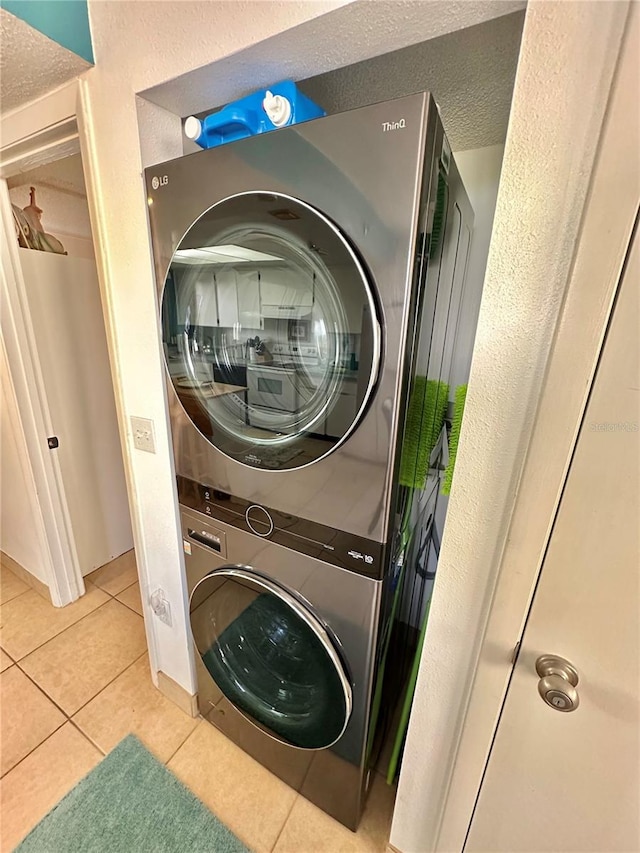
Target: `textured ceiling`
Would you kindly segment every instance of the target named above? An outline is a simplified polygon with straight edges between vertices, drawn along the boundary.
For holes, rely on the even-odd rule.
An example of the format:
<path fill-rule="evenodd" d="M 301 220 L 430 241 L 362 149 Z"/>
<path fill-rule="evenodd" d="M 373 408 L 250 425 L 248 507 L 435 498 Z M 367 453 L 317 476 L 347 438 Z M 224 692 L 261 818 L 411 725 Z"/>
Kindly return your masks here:
<path fill-rule="evenodd" d="M 86 193 L 81 157 L 79 153 L 75 155 L 50 163 L 10 177 L 7 182 L 10 188 L 25 186 L 32 184 L 42 184 L 85 197 Z"/>
<path fill-rule="evenodd" d="M 45 36 L 5 10 L 0 8 L 0 109 L 5 113 L 39 97 L 81 74 L 92 66 L 86 61 Z"/>
<path fill-rule="evenodd" d="M 524 19 L 523 11 L 508 15 L 312 78 L 298 84 L 301 88 L 329 112 L 338 112 L 424 90 L 431 91 L 439 105 L 444 125 L 452 147 L 456 151 L 502 143 L 505 139 Z"/>
<path fill-rule="evenodd" d="M 523 9 L 527 4 L 522 0 L 356 0 L 313 19 L 226 55 L 140 93 L 145 98 L 173 113 L 183 117 L 209 110 L 282 79 L 303 80 L 415 44 L 438 38 Z M 455 55 L 446 57 L 446 66 L 452 70 L 460 59 Z M 257 3 L 258 7 L 272 5 L 266 1 Z M 105 6 L 99 3 L 93 7 L 104 11 Z M 211 3 L 212 11 L 219 4 Z"/>

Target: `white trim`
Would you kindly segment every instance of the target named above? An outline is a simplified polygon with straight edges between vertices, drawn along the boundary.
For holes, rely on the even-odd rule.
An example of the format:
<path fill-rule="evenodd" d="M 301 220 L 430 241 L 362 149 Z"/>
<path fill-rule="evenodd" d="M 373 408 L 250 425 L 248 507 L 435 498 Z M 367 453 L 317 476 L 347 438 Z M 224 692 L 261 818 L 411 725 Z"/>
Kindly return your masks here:
<path fill-rule="evenodd" d="M 62 606 L 76 599 L 84 593 L 85 588 L 79 563 L 57 454 L 48 448 L 47 437 L 53 434 L 45 389 L 36 346 L 34 331 L 31 323 L 14 226 L 10 199 L 6 181 L 0 179 L 0 254 L 2 258 L 2 272 L 0 276 L 0 289 L 2 332 L 11 379 L 14 389 L 37 494 L 42 521 L 46 535 L 47 579 L 52 601 L 57 606 Z"/>
<path fill-rule="evenodd" d="M 43 132 L 70 119 L 75 120 L 78 89 L 78 80 L 74 79 L 55 90 L 11 111 L 4 113 L 0 118 L 0 140 L 3 149 L 25 141 L 38 136 Z"/>
<path fill-rule="evenodd" d="M 111 283 L 114 278 L 105 239 L 107 233 L 104 194 L 100 191 L 98 161 L 93 118 L 87 83 L 79 80 L 77 119 L 82 160 L 84 168 L 87 199 L 91 221 L 96 265 L 101 295 L 111 373 L 114 378 L 114 397 L 123 457 L 123 461 L 143 608 L 145 629 L 151 674 L 154 685 L 159 688 L 158 642 L 156 636 L 156 623 L 148 606 L 152 585 L 145 550 L 141 545 L 145 540 L 140 510 L 141 499 L 137 493 L 130 447 L 127 443 L 128 431 L 122 384 L 120 380 L 118 338 L 116 333 L 112 298 Z M 191 684 L 195 684 L 195 665 L 192 654 L 189 655 Z M 176 530 L 180 529 L 179 507 L 176 500 L 174 520 Z M 165 416 L 168 422 L 168 404 L 165 396 Z M 172 478 L 175 483 L 175 472 L 172 467 Z M 163 383 L 163 392 L 166 396 L 166 387 Z M 187 609 L 187 596 L 183 605 Z"/>
<path fill-rule="evenodd" d="M 80 151 L 77 126 L 75 117 L 59 123 L 27 138 L 3 147 L 0 153 L 0 177 L 8 178 L 20 173 L 54 162 L 77 153 Z"/>

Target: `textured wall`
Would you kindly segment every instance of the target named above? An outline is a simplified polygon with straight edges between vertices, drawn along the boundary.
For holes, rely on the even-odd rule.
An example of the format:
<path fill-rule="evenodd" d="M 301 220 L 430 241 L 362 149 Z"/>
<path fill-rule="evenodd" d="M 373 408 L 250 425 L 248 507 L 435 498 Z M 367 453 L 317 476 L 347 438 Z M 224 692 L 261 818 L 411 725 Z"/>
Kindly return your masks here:
<path fill-rule="evenodd" d="M 469 389 L 453 487 L 398 792 L 390 843 L 403 852 L 463 849 L 465 819 L 454 843 L 436 847 L 440 818 L 479 648 L 498 573 L 502 552 L 555 327 L 566 284 L 626 12 L 626 4 L 543 2 L 532 0 L 528 6 L 484 288 Z M 493 650 L 495 664 L 508 668 L 512 647 Z M 472 786 L 465 820 L 470 820 L 476 786 Z"/>
<path fill-rule="evenodd" d="M 195 62 L 192 71 L 146 91 L 146 97 L 176 114 L 184 116 L 210 109 L 280 79 L 302 80 L 450 34 L 523 9 L 527 5 L 524 0 L 365 0 L 341 4 L 332 13 L 318 16 L 312 23 L 299 26 L 256 41 L 241 51 L 215 58 L 215 67 L 206 64 L 201 69 Z M 464 59 L 447 57 L 451 79 L 455 79 L 460 65 L 464 70 L 471 67 Z M 279 17 L 281 4 L 264 2 L 257 6 L 275 7 Z M 504 68 L 502 60 L 496 57 L 495 74 Z M 238 4 L 240 14 L 252 4 Z M 503 51 L 494 45 L 491 52 L 497 54 Z M 313 4 L 302 3 L 305 13 Z M 368 80 L 367 86 L 377 87 L 377 82 Z"/>
<path fill-rule="evenodd" d="M 440 109 L 445 130 L 454 151 L 492 146 L 504 142 L 509 115 L 524 16 L 524 12 L 520 11 L 413 45 L 303 81 L 301 87 L 305 93 L 332 113 L 427 90 L 432 93 Z"/>

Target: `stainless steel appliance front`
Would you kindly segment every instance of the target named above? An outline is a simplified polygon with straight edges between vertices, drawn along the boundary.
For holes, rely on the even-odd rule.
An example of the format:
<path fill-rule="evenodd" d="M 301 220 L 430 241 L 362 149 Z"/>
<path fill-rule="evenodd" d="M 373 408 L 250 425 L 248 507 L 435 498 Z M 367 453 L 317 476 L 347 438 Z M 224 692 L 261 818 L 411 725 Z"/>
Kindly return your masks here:
<path fill-rule="evenodd" d="M 382 583 L 332 566 L 189 510 L 181 510 L 192 631 L 197 652 L 200 713 L 281 778 L 353 830 L 360 816 L 367 780 L 367 732 L 374 673 L 373 663 Z"/>
<path fill-rule="evenodd" d="M 150 220 L 165 343 L 169 359 L 181 359 L 185 375 L 180 377 L 173 366 L 169 395 L 176 473 L 196 483 L 378 543 L 388 541 L 395 469 L 398 461 L 397 432 L 405 401 L 400 379 L 405 366 L 407 334 L 411 324 L 421 232 L 421 201 L 430 184 L 442 132 L 429 94 L 420 94 L 294 126 L 171 161 L 146 171 Z M 242 369 L 242 341 L 233 337 L 238 324 L 264 338 L 269 327 L 288 342 L 291 317 L 279 321 L 269 316 L 277 299 L 289 316 L 291 306 L 302 312 L 321 359 L 314 392 L 304 412 L 275 419 L 261 431 L 255 428 L 243 387 L 237 382 L 200 383 L 199 362 L 213 360 L 214 371 Z M 204 354 L 198 340 L 213 337 L 214 355 Z M 402 129 L 388 134 L 383 127 L 392 119 Z M 159 187 L 153 178 L 167 175 Z"/>

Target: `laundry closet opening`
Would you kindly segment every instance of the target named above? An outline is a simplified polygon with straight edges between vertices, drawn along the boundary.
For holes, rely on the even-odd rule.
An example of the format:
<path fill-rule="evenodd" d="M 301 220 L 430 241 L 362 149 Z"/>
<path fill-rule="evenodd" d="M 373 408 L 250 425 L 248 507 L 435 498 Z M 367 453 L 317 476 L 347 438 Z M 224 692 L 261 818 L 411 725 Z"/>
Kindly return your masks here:
<path fill-rule="evenodd" d="M 458 440 L 472 357 L 524 16 L 524 11 L 298 82 L 303 92 L 333 113 L 427 89 L 433 93 L 461 180 L 460 198 L 455 200 L 456 184 L 440 171 L 435 206 L 450 204 L 454 209 L 438 236 L 443 245 L 431 247 L 420 330 L 415 341 L 413 380 L 408 393 L 404 432 L 400 448 L 399 490 L 395 516 L 395 539 L 390 561 L 378 652 L 380 660 L 372 706 L 374 729 L 371 763 L 392 784 L 397 781 L 432 596 L 437 593 L 438 556 L 444 532 Z M 463 205 L 467 195 L 473 214 Z M 366 157 L 367 140 L 363 137 L 362 148 Z"/>
<path fill-rule="evenodd" d="M 324 118 L 202 152 L 184 138 L 180 157 L 145 171 L 168 394 L 201 713 L 271 770 L 354 830 L 375 771 L 393 785 L 398 775 L 420 658 L 435 652 L 423 646 L 445 522 L 471 360 L 524 15 L 520 12 L 297 82 L 299 89 L 327 112 Z M 146 94 L 159 105 L 176 104 L 171 85 Z M 217 105 L 192 113 L 201 119 Z"/>

